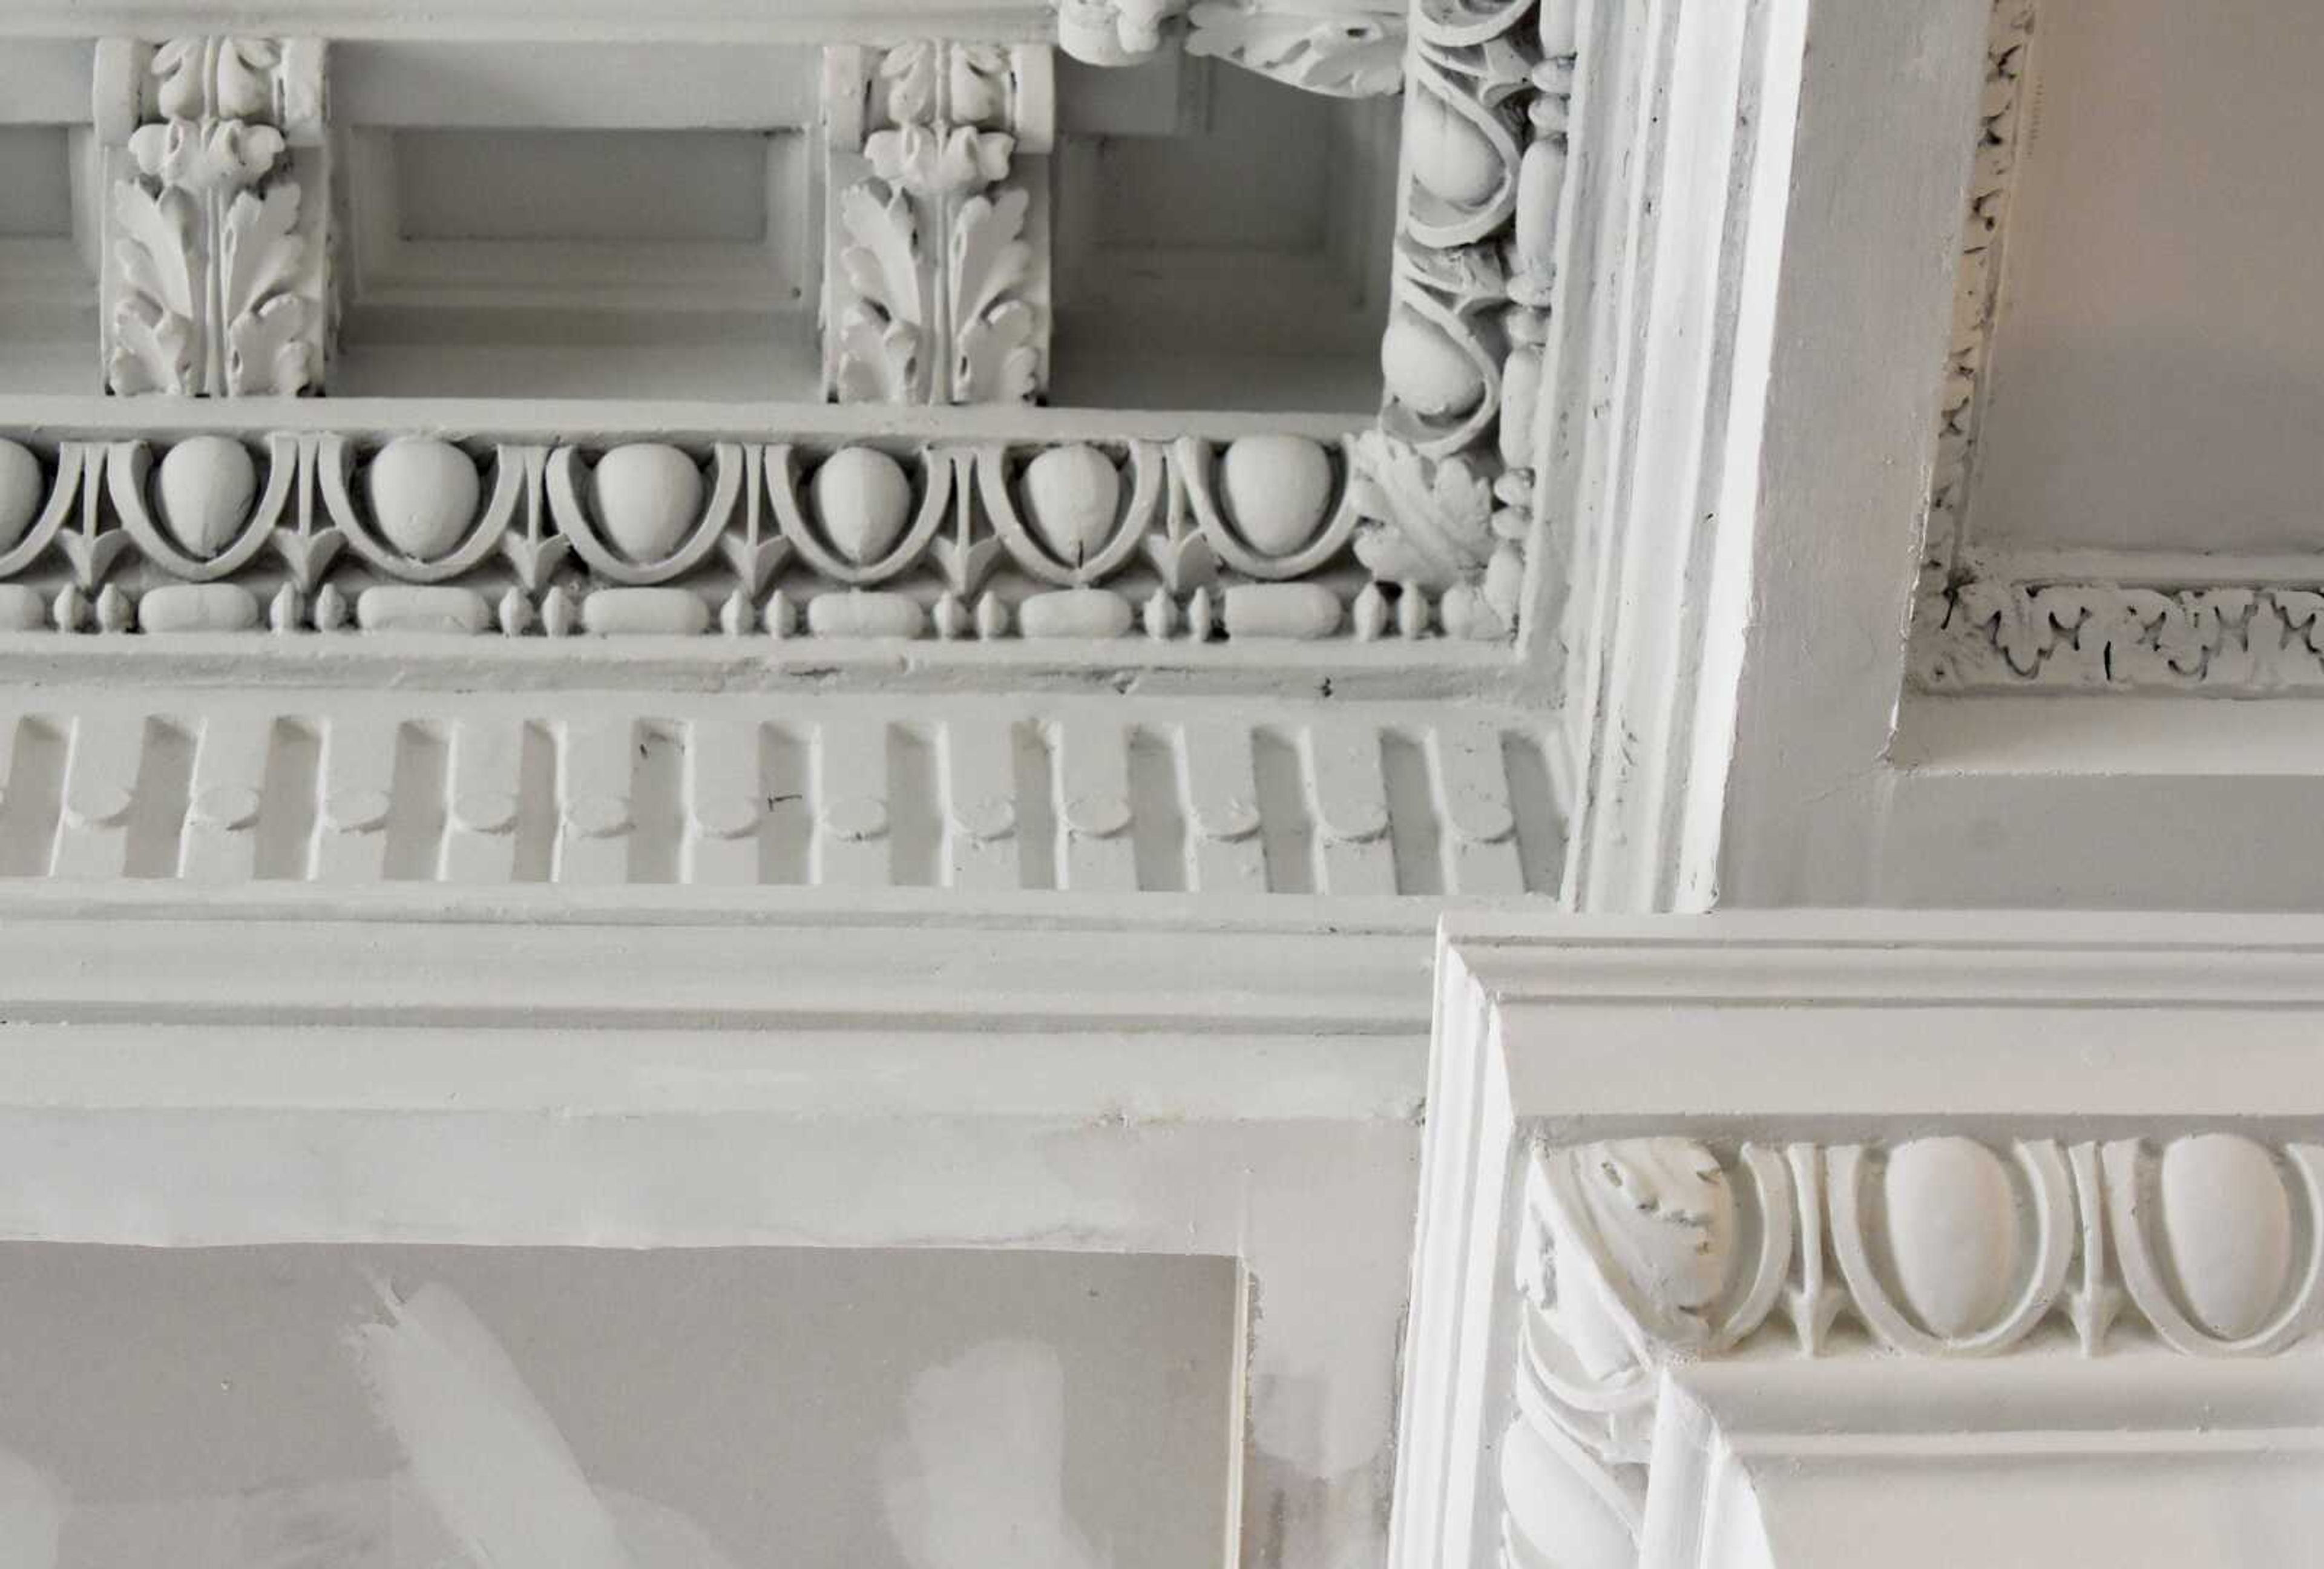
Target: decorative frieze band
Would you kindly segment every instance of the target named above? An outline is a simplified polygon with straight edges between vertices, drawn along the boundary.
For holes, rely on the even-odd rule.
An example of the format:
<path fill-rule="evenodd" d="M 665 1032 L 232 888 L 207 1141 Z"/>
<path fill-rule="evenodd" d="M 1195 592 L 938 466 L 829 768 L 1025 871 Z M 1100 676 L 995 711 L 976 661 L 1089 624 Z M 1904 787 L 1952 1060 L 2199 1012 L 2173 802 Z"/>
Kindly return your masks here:
<path fill-rule="evenodd" d="M 425 632 L 558 637 L 577 633 L 976 639 L 1406 639 L 1493 632 L 1456 585 L 1435 595 L 1423 566 L 1449 514 L 1485 530 L 1493 503 L 1483 483 L 1446 466 L 1428 475 L 1375 434 L 1333 441 L 1283 433 L 1209 438 L 904 443 L 781 440 L 530 442 L 309 431 L 156 439 L 0 438 L 0 628 L 16 632 Z"/>
<path fill-rule="evenodd" d="M 318 41 L 189 36 L 153 45 L 106 39 L 97 51 L 96 97 L 105 163 L 101 317 L 106 388 L 115 392 L 201 396 L 290 394 L 320 389 L 329 334 L 328 267 L 329 157 L 324 136 L 324 47 Z"/>
<path fill-rule="evenodd" d="M 1029 401 L 1046 389 L 1050 331 L 1048 185 L 1044 168 L 1056 130 L 1050 51 L 1046 48 L 922 40 L 880 49 L 838 47 L 825 51 L 827 216 L 823 308 L 825 394 L 840 401 L 944 403 Z"/>
<path fill-rule="evenodd" d="M 1388 0 L 1202 0 L 1186 17 L 1188 46 L 1326 93 L 1379 92 L 1409 78 L 1382 411 L 1373 429 L 1335 445 L 1301 437 L 1010 443 L 993 452 L 938 440 L 937 406 L 1038 402 L 1047 383 L 1051 319 L 1047 158 L 1056 115 L 1048 46 L 931 40 L 824 51 L 827 170 L 823 366 L 827 398 L 913 406 L 887 441 L 841 448 L 781 441 L 507 443 L 468 433 L 309 435 L 82 441 L 44 420 L 39 438 L 0 447 L 0 623 L 106 631 L 413 625 L 555 635 L 572 631 L 967 637 L 1220 636 L 1515 639 L 1540 515 L 1535 438 L 1557 383 L 1550 324 L 1570 204 L 1567 140 L 1586 28 L 1580 0 L 1423 4 L 1407 50 Z M 107 381 L 114 391 L 217 395 L 320 392 L 330 336 L 328 185 L 321 43 L 215 37 L 99 51 L 100 133 L 113 149 L 105 264 Z M 1130 55 L 1176 20 L 1167 0 L 1106 0 L 1104 26 Z"/>
<path fill-rule="evenodd" d="M 2195 1357 L 2279 1353 L 2314 1332 L 2324 1295 L 2324 1146 L 2211 1132 L 2091 1142 L 1933 1136 L 1891 1144 L 1711 1145 L 1683 1138 L 1639 1138 L 1536 1149 L 1526 1168 L 1515 1284 L 1520 1297 L 1512 1418 L 1501 1449 L 1504 1562 L 1513 1564 L 1635 1564 L 1661 1369 L 1670 1361 L 1732 1354 L 1761 1336 L 1787 1333 L 1803 1355 L 1848 1354 L 1868 1349 L 1912 1356 L 1987 1356 L 2018 1349 L 2060 1321 L 2086 1356 L 2134 1339 Z"/>
<path fill-rule="evenodd" d="M 2138 690 L 2238 697 L 2324 693 L 2324 561 L 2316 562 L 2313 578 L 2235 582 L 2236 563 L 2223 559 L 2208 565 L 2227 581 L 2174 586 L 2129 551 L 2098 558 L 2064 575 L 2035 562 L 1970 552 L 1950 576 L 1931 568 L 1918 596 L 1912 634 L 1910 678 L 1916 688 L 1933 693 Z M 2203 572 L 2202 563 L 2184 563 L 2180 570 Z"/>

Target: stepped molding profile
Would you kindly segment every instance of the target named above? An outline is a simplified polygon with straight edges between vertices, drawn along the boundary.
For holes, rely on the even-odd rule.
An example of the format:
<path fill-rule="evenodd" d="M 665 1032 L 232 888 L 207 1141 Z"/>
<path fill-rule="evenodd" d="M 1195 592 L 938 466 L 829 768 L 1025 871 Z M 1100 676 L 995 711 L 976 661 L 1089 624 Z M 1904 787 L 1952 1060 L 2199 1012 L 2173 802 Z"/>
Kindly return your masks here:
<path fill-rule="evenodd" d="M 1623 1565 L 1672 1563 L 1721 1505 L 1702 1479 L 1728 1463 L 1712 1413 L 1831 1412 L 1825 1457 L 1876 1456 L 1895 1433 L 1938 1434 L 1945 1455 L 2011 1454 L 2024 1434 L 2169 1428 L 2210 1397 L 2226 1426 L 2240 1426 L 2255 1358 L 2308 1364 L 2324 1314 L 2324 1114 L 2309 1045 L 2324 1013 L 2324 949 L 2313 921 L 2185 923 L 2185 918 L 1804 916 L 1713 916 L 1683 923 L 1452 920 L 1442 955 L 1393 1564 Z M 2168 1384 L 2137 1416 L 2089 1414 L 2130 1384 Z M 2237 1073 L 2219 1075 L 2202 1045 L 2223 1029 L 2238 1039 Z"/>

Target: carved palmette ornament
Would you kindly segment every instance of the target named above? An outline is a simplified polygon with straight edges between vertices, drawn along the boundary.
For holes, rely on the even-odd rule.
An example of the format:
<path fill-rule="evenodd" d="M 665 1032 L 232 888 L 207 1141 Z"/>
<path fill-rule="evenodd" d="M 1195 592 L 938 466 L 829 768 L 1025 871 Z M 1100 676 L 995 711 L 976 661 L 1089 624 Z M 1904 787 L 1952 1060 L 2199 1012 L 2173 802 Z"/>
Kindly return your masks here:
<path fill-rule="evenodd" d="M 825 392 L 837 401 L 932 403 L 1031 401 L 1047 383 L 1049 265 L 1045 182 L 1018 162 L 1047 153 L 1055 125 L 1049 57 L 1045 48 L 918 40 L 873 51 L 847 46 L 825 52 L 831 213 L 823 304 Z"/>
<path fill-rule="evenodd" d="M 192 36 L 153 46 L 106 40 L 97 57 L 99 131 L 108 138 L 104 275 L 106 386 L 115 392 L 209 395 L 298 393 L 320 382 L 327 326 L 327 159 L 322 143 L 322 44 L 311 41 Z"/>

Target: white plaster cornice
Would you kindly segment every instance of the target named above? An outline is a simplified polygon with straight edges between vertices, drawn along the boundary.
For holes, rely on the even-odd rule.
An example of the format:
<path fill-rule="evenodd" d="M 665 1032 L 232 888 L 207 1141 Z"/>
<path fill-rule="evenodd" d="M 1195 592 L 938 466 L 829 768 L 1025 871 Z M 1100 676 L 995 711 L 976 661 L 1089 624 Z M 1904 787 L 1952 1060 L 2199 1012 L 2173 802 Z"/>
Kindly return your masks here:
<path fill-rule="evenodd" d="M 15 631 L 224 632 L 420 626 L 530 635 L 1007 638 L 1517 642 L 1552 475 L 1537 470 L 1536 414 L 1561 402 L 1559 283 L 1577 205 L 1569 132 L 1586 93 L 1586 5 L 1557 0 L 1457 18 L 1420 9 L 1409 52 L 1377 11 L 1198 10 L 1193 47 L 1326 93 L 1378 92 L 1409 78 L 1379 418 L 1369 429 L 1315 430 L 1316 420 L 1099 418 L 1068 439 L 1036 416 L 934 419 L 950 402 L 1010 406 L 1039 394 L 1049 355 L 1046 155 L 1055 129 L 1047 29 L 935 5 L 816 19 L 691 0 L 622 24 L 664 40 L 807 36 L 825 42 L 833 247 L 825 263 L 825 392 L 844 400 L 915 404 L 838 443 L 795 414 L 675 442 L 603 406 L 518 440 L 503 408 L 469 421 L 424 400 L 368 422 L 352 407 L 270 420 L 263 394 L 330 391 L 326 42 L 376 36 L 494 36 L 496 11 L 288 3 L 272 9 L 166 7 L 171 42 L 151 51 L 134 6 L 34 5 L 10 12 L 13 32 L 106 34 L 96 71 L 109 161 L 106 358 L 114 391 L 144 395 L 127 417 L 37 397 L 0 428 L 0 623 Z M 150 109 L 169 61 L 293 61 L 301 114 L 278 127 L 253 103 Z M 600 10 L 572 4 L 523 20 L 564 40 L 604 40 Z M 187 397 L 224 395 L 241 405 L 227 428 L 173 435 Z M 878 61 L 853 46 L 875 19 L 891 31 Z M 283 137 L 320 148 L 277 168 Z M 197 168 L 162 151 L 222 148 Z M 161 224 L 162 207 L 198 217 L 195 229 Z"/>
<path fill-rule="evenodd" d="M 1892 1369 L 1998 1360 L 2026 1367 L 2010 1428 L 2072 1428 L 2086 1382 L 2034 1370 L 2163 1357 L 2229 1361 L 2292 1352 L 2313 1335 L 2324 1292 L 2324 1088 L 2311 1045 L 2324 1015 L 2324 931 L 2311 922 L 1936 917 L 1803 915 L 1640 924 L 1450 925 L 1440 976 L 1395 1563 L 1662 1564 L 1702 1519 L 1686 1518 L 1714 1428 L 1661 1411 L 1692 1367 L 1714 1363 L 1766 1399 L 1822 1363 L 1858 1361 L 1868 1400 Z M 1979 1418 L 1962 1415 L 1953 1454 L 1978 1453 Z"/>
<path fill-rule="evenodd" d="M 1486 898 L 1543 892 L 1555 887 L 1563 845 L 1557 789 L 1536 716 L 1493 705 L 1360 704 L 1086 694 L 791 692 L 779 698 L 703 692 L 384 692 L 309 685 L 227 694 L 190 685 L 175 670 L 169 687 L 23 687 L 0 704 L 0 876 L 88 886 L 171 878 L 207 885 L 283 882 L 352 887 L 411 882 L 446 887 L 927 888 L 953 896 L 1006 891 L 1120 895 Z"/>

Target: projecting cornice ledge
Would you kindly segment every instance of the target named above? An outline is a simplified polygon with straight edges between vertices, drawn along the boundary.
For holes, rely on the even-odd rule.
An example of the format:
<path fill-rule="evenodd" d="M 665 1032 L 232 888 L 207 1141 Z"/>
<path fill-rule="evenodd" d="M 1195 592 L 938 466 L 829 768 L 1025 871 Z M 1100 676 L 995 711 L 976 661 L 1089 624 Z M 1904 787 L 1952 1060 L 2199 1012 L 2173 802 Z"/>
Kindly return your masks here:
<path fill-rule="evenodd" d="M 2324 1279 L 2324 1080 L 2312 1065 L 2324 1011 L 2324 928 L 2313 922 L 1928 918 L 1729 918 L 1613 932 L 1561 923 L 1452 931 L 1442 955 L 1393 1564 L 1550 1565 L 1781 1563 L 1858 1487 L 1964 1512 L 1964 1542 L 2028 1505 L 2110 1541 L 2134 1527 L 2084 1521 L 2095 1476 L 2120 1485 L 2126 1441 L 2143 1457 L 2201 1455 L 2244 1481 L 2316 1440 L 2318 1423 L 2278 1408 L 2287 1379 L 2307 1389 Z M 1989 1461 L 2005 1503 L 1953 1500 L 1944 1477 Z M 2282 1372 L 2255 1380 L 2237 1361 L 2288 1354 Z"/>

